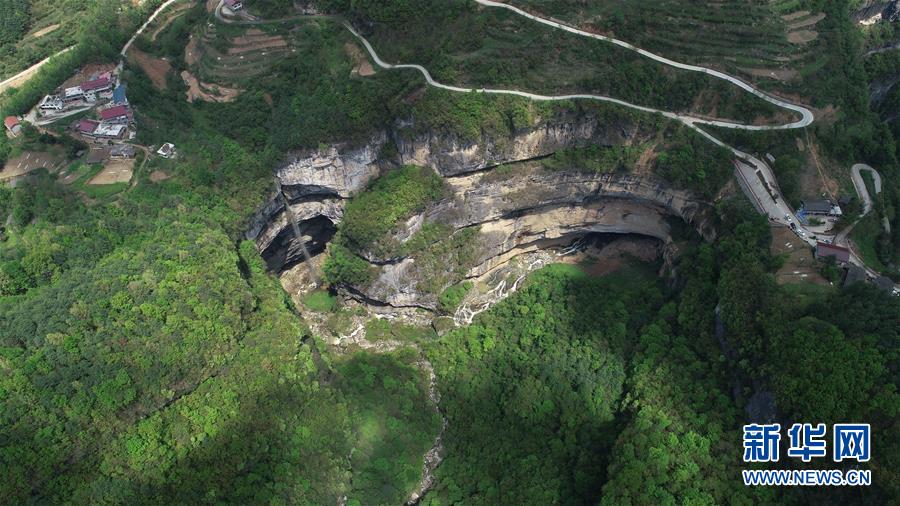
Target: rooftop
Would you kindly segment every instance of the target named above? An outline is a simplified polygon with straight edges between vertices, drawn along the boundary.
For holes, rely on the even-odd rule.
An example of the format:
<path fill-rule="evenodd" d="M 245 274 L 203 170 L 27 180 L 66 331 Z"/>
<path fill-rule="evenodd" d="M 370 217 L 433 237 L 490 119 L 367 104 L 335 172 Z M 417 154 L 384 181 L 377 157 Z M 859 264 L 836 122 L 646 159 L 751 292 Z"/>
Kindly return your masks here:
<path fill-rule="evenodd" d="M 123 103 L 127 102 L 126 93 L 126 88 L 124 84 L 119 84 L 115 89 L 113 93 L 113 103 Z"/>
<path fill-rule="evenodd" d="M 116 118 L 127 115 L 128 111 L 127 107 L 124 105 L 119 105 L 100 111 L 100 116 L 102 120 L 107 120 Z"/>
<path fill-rule="evenodd" d="M 100 78 L 89 81 L 82 83 L 81 88 L 85 91 L 90 91 L 110 86 L 110 79 L 107 77 L 100 77 Z"/>
<path fill-rule="evenodd" d="M 844 247 L 826 243 L 819 241 L 816 245 L 816 258 L 835 257 L 836 260 L 843 262 L 848 262 L 850 257 L 850 250 Z"/>
<path fill-rule="evenodd" d="M 18 119 L 14 116 L 7 116 L 4 121 L 6 128 L 11 129 L 20 124 Z"/>
<path fill-rule="evenodd" d="M 93 134 L 97 129 L 99 122 L 93 120 L 87 119 L 80 119 L 78 126 L 78 130 L 82 133 L 89 134 Z"/>
<path fill-rule="evenodd" d="M 823 200 L 813 200 L 809 201 L 803 201 L 803 207 L 807 212 L 820 213 L 830 213 L 833 207 L 831 203 L 827 201 Z"/>

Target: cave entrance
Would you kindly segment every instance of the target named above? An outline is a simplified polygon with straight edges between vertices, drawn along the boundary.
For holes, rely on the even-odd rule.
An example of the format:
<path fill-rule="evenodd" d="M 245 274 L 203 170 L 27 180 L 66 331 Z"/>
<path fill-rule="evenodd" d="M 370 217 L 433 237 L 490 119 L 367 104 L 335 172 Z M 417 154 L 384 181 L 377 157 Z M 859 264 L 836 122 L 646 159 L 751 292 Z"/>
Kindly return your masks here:
<path fill-rule="evenodd" d="M 561 250 L 560 263 L 567 263 L 576 265 L 590 275 L 595 276 L 600 276 L 616 271 L 634 261 L 651 263 L 656 262 L 664 257 L 665 243 L 658 238 L 639 234 L 605 233 L 589 233 L 567 238 L 567 242 L 562 243 Z"/>
<path fill-rule="evenodd" d="M 280 273 L 293 267 L 305 260 L 302 250 L 295 241 L 294 234 L 291 227 L 285 227 L 273 240 L 269 246 L 262 252 L 262 256 L 268 267 L 273 272 Z M 337 230 L 335 225 L 329 218 L 322 216 L 317 216 L 299 223 L 300 232 L 307 250 L 312 257 L 323 252 L 327 244 L 331 241 Z"/>

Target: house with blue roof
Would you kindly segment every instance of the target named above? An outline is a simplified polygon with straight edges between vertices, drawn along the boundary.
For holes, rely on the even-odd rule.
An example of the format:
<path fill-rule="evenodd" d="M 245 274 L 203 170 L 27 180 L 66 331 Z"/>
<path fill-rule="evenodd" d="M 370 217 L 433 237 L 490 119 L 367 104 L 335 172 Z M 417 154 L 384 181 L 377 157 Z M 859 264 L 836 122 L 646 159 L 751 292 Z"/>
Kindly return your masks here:
<path fill-rule="evenodd" d="M 126 88 L 124 83 L 121 83 L 114 89 L 113 94 L 113 103 L 119 105 L 124 105 L 129 103 L 126 96 Z"/>

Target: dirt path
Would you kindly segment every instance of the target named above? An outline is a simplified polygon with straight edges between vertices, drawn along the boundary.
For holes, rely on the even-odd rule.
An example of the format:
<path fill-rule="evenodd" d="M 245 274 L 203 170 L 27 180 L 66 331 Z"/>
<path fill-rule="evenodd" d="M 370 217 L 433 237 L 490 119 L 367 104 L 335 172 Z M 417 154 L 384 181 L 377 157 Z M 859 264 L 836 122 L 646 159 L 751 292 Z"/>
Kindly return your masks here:
<path fill-rule="evenodd" d="M 35 38 L 39 38 L 44 36 L 58 29 L 61 25 L 57 23 L 44 28 L 37 31 L 32 35 Z"/>

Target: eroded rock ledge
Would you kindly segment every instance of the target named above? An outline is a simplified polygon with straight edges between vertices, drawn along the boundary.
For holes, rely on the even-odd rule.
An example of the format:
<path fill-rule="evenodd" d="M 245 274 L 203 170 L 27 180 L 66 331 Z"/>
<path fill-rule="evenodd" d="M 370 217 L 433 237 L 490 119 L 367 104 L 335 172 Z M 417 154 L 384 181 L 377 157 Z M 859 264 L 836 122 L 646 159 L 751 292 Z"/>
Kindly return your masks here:
<path fill-rule="evenodd" d="M 450 179 L 454 194 L 411 220 L 398 238 L 402 240 L 412 235 L 421 223 L 439 223 L 448 225 L 456 232 L 472 227 L 478 227 L 476 259 L 465 273 L 465 278 L 474 278 L 500 266 L 519 254 L 556 245 L 566 245 L 589 233 L 639 234 L 656 238 L 665 243 L 671 243 L 669 220 L 674 217 L 691 224 L 705 238 L 712 239 L 715 233 L 708 219 L 709 206 L 688 192 L 671 188 L 668 184 L 655 178 L 625 174 L 601 174 L 570 172 L 551 172 L 524 164 L 518 173 L 508 174 L 500 181 L 490 172 Z M 419 287 L 424 278 L 434 276 L 435 272 L 422 270 L 414 257 L 381 266 L 377 280 L 368 287 L 360 289 L 365 297 L 397 306 L 437 307 L 437 294 L 424 292 Z"/>
<path fill-rule="evenodd" d="M 675 189 L 663 181 L 647 175 L 592 173 L 572 170 L 550 171 L 531 161 L 563 149 L 593 144 L 610 146 L 637 144 L 655 135 L 654 127 L 625 119 L 599 121 L 592 113 L 562 115 L 511 135 L 497 138 L 486 135 L 474 143 L 453 135 L 418 131 L 407 123 L 377 135 L 362 146 L 337 145 L 318 150 L 293 153 L 276 172 L 310 251 L 320 251 L 342 218 L 345 200 L 365 187 L 382 172 L 403 163 L 430 166 L 447 179 L 453 194 L 408 221 L 396 237 L 402 242 L 413 236 L 423 223 L 438 223 L 450 226 L 451 235 L 473 227 L 479 229 L 477 258 L 464 275 L 473 278 L 506 262 L 516 254 L 566 242 L 591 232 L 634 233 L 671 241 L 668 219 L 673 216 L 693 225 L 700 234 L 710 240 L 715 231 L 708 221 L 708 205 L 689 192 Z M 380 259 L 365 255 L 380 265 L 377 280 L 368 287 L 356 287 L 358 296 L 396 306 L 436 307 L 437 295 L 418 289 L 423 272 L 414 258 Z M 259 210 L 248 226 L 246 238 L 253 240 L 273 270 L 278 271 L 301 260 L 283 205 L 273 194 L 273 199 Z M 493 169 L 505 163 L 502 171 Z"/>

